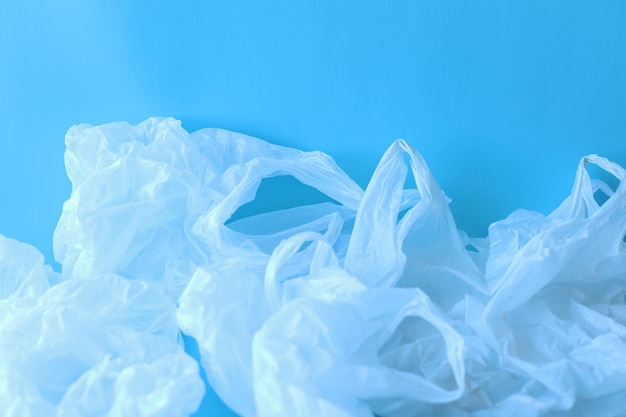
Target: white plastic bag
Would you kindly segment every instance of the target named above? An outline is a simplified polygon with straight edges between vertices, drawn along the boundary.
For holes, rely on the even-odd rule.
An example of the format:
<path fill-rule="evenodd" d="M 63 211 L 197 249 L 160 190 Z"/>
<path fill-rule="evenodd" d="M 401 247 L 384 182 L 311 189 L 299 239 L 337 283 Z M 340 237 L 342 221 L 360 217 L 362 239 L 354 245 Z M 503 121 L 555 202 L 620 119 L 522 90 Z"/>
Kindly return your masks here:
<path fill-rule="evenodd" d="M 271 252 L 282 239 L 306 230 L 322 232 L 331 243 L 340 242 L 344 221 L 355 215 L 362 191 L 328 156 L 318 152 L 306 153 L 266 144 L 257 157 L 243 164 L 231 166 L 223 175 L 218 187 L 224 194 L 224 198 L 198 218 L 190 231 L 210 258 L 207 265 L 197 270 L 179 300 L 178 320 L 182 330 L 197 339 L 208 380 L 223 400 L 243 417 L 256 415 L 253 393 L 251 344 L 253 336 L 271 312 L 263 296 L 263 276 Z M 267 215 L 261 215 L 226 226 L 226 222 L 239 207 L 253 199 L 262 179 L 276 175 L 292 175 L 307 185 L 326 193 L 341 204 L 324 203 L 306 207 L 290 209 L 272 215 L 272 222 L 277 227 L 267 235 L 256 235 L 251 233 L 266 226 Z M 296 271 L 307 267 L 301 262 L 291 264 Z M 287 229 L 281 230 L 280 224 L 288 224 Z M 238 228 L 249 233 L 233 230 Z"/>
<path fill-rule="evenodd" d="M 549 216 L 520 209 L 490 227 L 488 238 L 474 239 L 457 229 L 446 198 L 419 153 L 402 140 L 394 142 L 382 158 L 364 193 L 325 153 L 299 151 L 221 129 L 206 129 L 189 134 L 173 119 L 152 118 L 134 127 L 122 122 L 94 127 L 81 124 L 67 132 L 66 166 L 73 187 L 54 235 L 55 256 L 63 268 L 62 275 L 52 271 L 33 247 L 0 237 L 0 392 L 0 402 L 6 415 L 93 415 L 186 416 L 196 408 L 203 390 L 196 362 L 182 351 L 179 328 L 197 340 L 205 373 L 222 400 L 244 417 L 291 415 L 314 416 L 614 416 L 623 414 L 626 397 L 626 189 L 623 168 L 594 154 L 582 159 L 571 195 Z M 253 200 L 263 178 L 289 174 L 335 201 L 260 214 L 229 222 L 239 207 Z M 591 161 L 621 180 L 617 190 L 589 177 L 585 166 Z M 418 189 L 403 191 L 407 157 Z M 594 198 L 596 191 L 609 198 L 602 206 Z"/>
<path fill-rule="evenodd" d="M 410 247 L 417 259 L 423 259 L 421 268 L 407 272 L 418 274 L 426 269 L 433 279 L 450 279 L 450 272 L 480 286 L 482 282 L 482 274 L 466 251 L 447 206 L 448 201 L 432 177 L 420 155 L 404 141 L 396 141 L 383 156 L 361 201 L 345 259 L 335 254 L 332 245 L 321 235 L 302 233 L 281 243 L 274 252 L 266 270 L 265 292 L 270 304 L 276 312 L 256 335 L 253 346 L 256 401 L 260 416 L 289 415 L 365 415 L 398 416 L 425 415 L 435 409 L 428 405 L 450 403 L 460 398 L 465 389 L 463 349 L 463 340 L 444 316 L 419 288 L 390 288 L 406 273 L 405 263 L 406 237 L 411 233 L 420 235 Z M 298 261 L 311 266 L 309 273 L 299 277 L 291 273 L 279 274 L 280 267 L 292 256 L 303 255 L 296 250 L 307 241 L 317 242 L 311 259 Z M 398 222 L 399 211 L 408 208 L 401 205 L 406 168 L 402 156 L 405 151 L 409 156 L 419 194 L 406 190 L 404 194 L 418 195 L 419 199 Z M 435 248 L 423 247 L 429 237 Z M 447 256 L 457 262 L 446 262 Z"/>
<path fill-rule="evenodd" d="M 129 278 L 164 283 L 174 296 L 178 296 L 197 267 L 208 264 L 215 246 L 225 249 L 220 243 L 222 229 L 214 227 L 201 219 L 219 214 L 227 217 L 208 221 L 226 222 L 239 206 L 252 199 L 262 178 L 291 172 L 304 183 L 314 182 L 320 190 L 356 209 L 363 191 L 327 156 L 318 152 L 306 152 L 270 144 L 255 138 L 219 129 L 205 129 L 189 134 L 180 125 L 179 121 L 168 118 L 152 118 L 134 127 L 126 123 L 115 123 L 99 126 L 80 125 L 71 128 L 66 137 L 66 166 L 72 185 L 72 194 L 66 202 L 54 236 L 55 257 L 63 266 L 63 278 L 113 273 Z M 194 239 L 191 227 L 195 224 L 200 241 Z M 212 245 L 197 246 L 207 240 L 214 240 Z"/>
<path fill-rule="evenodd" d="M 254 386 L 258 415 L 264 417 L 288 415 L 309 416 L 387 416 L 404 416 L 419 415 L 421 404 L 446 403 L 459 399 L 464 390 L 463 341 L 444 316 L 420 289 L 403 289 L 369 288 L 340 268 L 331 246 L 323 236 L 309 232 L 300 234 L 284 241 L 275 250 L 269 262 L 265 278 L 267 295 L 276 310 L 255 336 L 253 345 L 254 367 Z M 318 242 L 312 260 L 310 274 L 286 280 L 280 284 L 279 269 L 297 254 L 297 248 L 310 241 Z"/>
<path fill-rule="evenodd" d="M 206 143 L 191 139 L 178 122 L 172 119 L 151 118 L 134 127 L 126 123 L 113 123 L 100 126 L 78 125 L 67 132 L 65 158 L 68 176 L 72 183 L 72 194 L 66 202 L 54 235 L 55 259 L 63 265 L 63 275 L 65 279 L 81 276 L 115 273 L 124 277 L 164 283 L 175 295 L 181 292 L 202 257 L 187 237 L 185 225 L 211 204 L 212 194 L 202 192 L 220 172 L 215 172 L 216 159 Z"/>
<path fill-rule="evenodd" d="M 413 286 L 417 285 L 426 286 L 430 276 L 434 275 L 434 280 L 444 280 L 442 273 L 465 281 L 479 290 L 484 291 L 482 273 L 472 260 L 461 240 L 448 205 L 449 201 L 434 179 L 421 155 L 403 140 L 397 140 L 390 146 L 381 159 L 370 181 L 360 206 L 346 259 L 346 269 L 369 286 L 393 286 L 400 280 L 400 286 Z M 408 155 L 420 200 L 398 220 L 400 210 L 400 197 L 407 171 L 403 156 L 404 152 Z"/>
<path fill-rule="evenodd" d="M 3 415 L 11 417 L 34 416 L 115 416 L 128 415 L 149 417 L 186 416 L 197 408 L 204 391 L 196 362 L 183 351 L 175 318 L 175 305 L 162 289 L 143 282 L 128 280 L 113 275 L 87 279 L 77 279 L 56 283 L 56 277 L 43 263 L 43 258 L 35 248 L 0 236 L 0 282 L 7 284 L 22 278 L 24 282 L 0 300 L 0 399 Z"/>
<path fill-rule="evenodd" d="M 58 281 L 58 277 L 49 266 L 45 265 L 43 255 L 35 248 L 27 244 L 0 235 L 0 303 L 2 300 L 29 299 L 35 299 L 47 291 L 50 287 Z"/>
<path fill-rule="evenodd" d="M 504 369 L 535 384 L 533 391 L 511 395 L 507 401 L 514 403 L 520 415 L 539 415 L 541 411 L 560 410 L 587 416 L 616 415 L 624 410 L 623 405 L 616 406 L 606 396 L 623 397 L 626 385 L 626 338 L 625 317 L 621 312 L 626 310 L 624 295 L 626 290 L 626 255 L 623 238 L 626 228 L 626 172 L 620 167 L 594 154 L 581 159 L 572 193 L 561 206 L 546 218 L 534 213 L 518 211 L 504 221 L 493 225 L 490 230 L 491 250 L 487 271 L 495 283 L 493 295 L 484 306 L 477 302 L 470 303 L 468 321 L 499 354 Z M 614 194 L 603 184 L 594 187 L 585 168 L 587 162 L 593 162 L 616 176 L 621 182 Z M 592 195 L 597 190 L 605 190 L 610 198 L 600 207 Z M 607 398 L 606 403 L 594 399 Z"/>

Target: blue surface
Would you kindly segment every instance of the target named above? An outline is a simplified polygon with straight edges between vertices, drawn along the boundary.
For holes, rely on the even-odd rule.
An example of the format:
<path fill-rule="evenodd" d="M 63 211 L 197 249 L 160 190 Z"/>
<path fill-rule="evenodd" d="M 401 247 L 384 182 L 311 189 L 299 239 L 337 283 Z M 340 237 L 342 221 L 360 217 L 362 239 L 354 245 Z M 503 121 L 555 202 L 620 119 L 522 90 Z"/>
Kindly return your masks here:
<path fill-rule="evenodd" d="M 380 156 L 395 137 L 404 137 L 421 151 L 446 193 L 455 200 L 452 206 L 459 226 L 474 235 L 486 235 L 487 225 L 519 207 L 548 212 L 569 193 L 578 159 L 586 153 L 600 153 L 626 166 L 626 3 L 622 1 L 484 1 L 326 2 L 149 1 L 0 1 L 0 233 L 35 245 L 52 261 L 51 235 L 70 188 L 63 169 L 64 133 L 73 123 L 138 122 L 152 115 L 177 116 L 189 130 L 212 126 L 240 131 L 278 143 L 306 149 L 320 149 L 329 153 L 364 187 Z M 292 203 L 280 194 L 280 180 L 262 189 L 267 195 L 254 209 L 264 210 Z M 315 194 L 303 193 L 299 199 L 317 199 Z"/>

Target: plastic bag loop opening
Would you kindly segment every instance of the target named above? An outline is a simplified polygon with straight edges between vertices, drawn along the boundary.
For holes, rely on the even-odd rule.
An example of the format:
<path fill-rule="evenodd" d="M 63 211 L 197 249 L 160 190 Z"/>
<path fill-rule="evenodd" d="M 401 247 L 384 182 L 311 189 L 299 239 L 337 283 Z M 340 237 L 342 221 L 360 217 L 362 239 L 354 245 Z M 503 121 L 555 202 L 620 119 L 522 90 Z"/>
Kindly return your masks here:
<path fill-rule="evenodd" d="M 621 195 L 626 192 L 624 181 L 626 177 L 626 171 L 620 166 L 603 157 L 593 154 L 581 158 L 577 171 L 575 183 L 572 192 L 573 199 L 569 214 L 569 218 L 588 217 L 593 216 L 601 207 L 594 197 L 594 193 L 599 190 L 603 192 L 608 198 L 605 205 L 615 200 L 616 194 Z M 621 182 L 615 192 L 604 182 L 597 180 L 592 180 L 586 168 L 588 163 L 592 163 L 612 175 Z"/>
<path fill-rule="evenodd" d="M 401 291 L 403 295 L 399 298 L 407 297 L 381 339 L 386 341 L 378 348 L 380 349 L 399 327 L 406 318 L 419 318 L 430 324 L 443 340 L 445 352 L 445 359 L 450 370 L 453 383 L 448 386 L 442 386 L 417 373 L 385 365 L 354 367 L 353 372 L 357 373 L 354 378 L 356 390 L 362 398 L 378 399 L 389 398 L 403 398 L 426 403 L 447 403 L 459 399 L 465 391 L 465 371 L 464 355 L 465 343 L 462 336 L 452 327 L 441 312 L 424 292 L 417 288 L 411 289 L 393 289 L 389 291 Z M 391 349 L 397 349 L 398 360 L 402 361 L 404 355 L 401 345 Z M 383 389 L 378 381 L 385 381 L 386 385 Z M 384 390 L 384 396 L 379 395 Z"/>
<path fill-rule="evenodd" d="M 332 158 L 320 152 L 295 152 L 284 159 L 265 157 L 260 157 L 242 164 L 232 166 L 223 174 L 228 190 L 224 198 L 197 219 L 192 228 L 192 233 L 199 238 L 213 246 L 220 246 L 222 242 L 223 232 L 236 233 L 224 224 L 241 206 L 253 200 L 263 179 L 281 175 L 287 175 L 292 176 L 302 183 L 316 189 L 349 209 L 357 210 L 363 191 L 345 172 L 338 167 Z"/>

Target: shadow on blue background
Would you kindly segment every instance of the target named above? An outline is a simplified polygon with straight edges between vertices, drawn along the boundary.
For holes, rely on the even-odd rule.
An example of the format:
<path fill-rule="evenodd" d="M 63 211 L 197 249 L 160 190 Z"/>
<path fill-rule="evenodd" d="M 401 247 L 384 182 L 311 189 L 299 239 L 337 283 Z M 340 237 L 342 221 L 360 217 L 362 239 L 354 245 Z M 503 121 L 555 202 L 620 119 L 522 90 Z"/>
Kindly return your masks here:
<path fill-rule="evenodd" d="M 51 235 L 70 187 L 63 168 L 64 133 L 72 124 L 127 120 L 135 123 L 154 115 L 179 117 L 188 130 L 219 126 L 307 150 L 320 149 L 333 155 L 341 166 L 364 187 L 385 148 L 398 136 L 406 139 L 421 151 L 449 197 L 459 226 L 473 235 L 486 235 L 487 225 L 519 207 L 549 212 L 569 193 L 578 159 L 586 153 L 598 153 L 626 165 L 626 3 L 619 1 L 592 2 L 550 1 L 498 1 L 312 2 L 168 1 L 138 2 L 0 1 L 0 233 L 36 245 L 52 263 Z M 280 180 L 263 188 L 268 195 L 254 207 L 263 211 L 293 203 L 294 195 L 284 196 Z M 318 198 L 305 193 L 295 199 Z"/>

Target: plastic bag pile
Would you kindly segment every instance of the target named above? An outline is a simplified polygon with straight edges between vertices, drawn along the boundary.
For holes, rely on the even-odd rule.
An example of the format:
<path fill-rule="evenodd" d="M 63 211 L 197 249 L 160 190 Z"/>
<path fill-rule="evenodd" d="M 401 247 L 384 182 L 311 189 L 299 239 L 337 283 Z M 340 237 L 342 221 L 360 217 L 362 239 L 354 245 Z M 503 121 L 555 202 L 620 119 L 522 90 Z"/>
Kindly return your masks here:
<path fill-rule="evenodd" d="M 134 127 L 125 123 L 74 126 L 67 134 L 65 161 L 72 188 L 54 235 L 55 256 L 63 271 L 54 273 L 34 247 L 2 237 L 0 241 L 0 403 L 4 416 L 189 416 L 197 409 L 205 391 L 197 362 L 185 352 L 180 331 L 197 340 L 203 368 L 212 387 L 229 407 L 242 416 L 372 417 L 451 416 L 618 416 L 626 411 L 626 192 L 624 168 L 593 154 L 580 160 L 571 195 L 548 216 L 520 209 L 490 226 L 488 238 L 472 239 L 456 227 L 445 196 L 418 152 L 401 139 L 391 144 L 364 191 L 325 154 L 295 150 L 225 130 L 207 129 L 188 134 L 176 120 L 152 118 Z M 271 212 L 229 221 L 238 208 L 254 199 L 262 179 L 286 174 L 324 193 L 332 201 Z M 588 175 L 586 164 L 596 164 L 622 181 L 616 190 Z M 414 176 L 417 189 L 403 189 L 407 175 Z M 606 194 L 601 206 L 593 196 Z"/>

